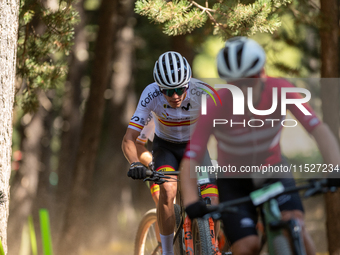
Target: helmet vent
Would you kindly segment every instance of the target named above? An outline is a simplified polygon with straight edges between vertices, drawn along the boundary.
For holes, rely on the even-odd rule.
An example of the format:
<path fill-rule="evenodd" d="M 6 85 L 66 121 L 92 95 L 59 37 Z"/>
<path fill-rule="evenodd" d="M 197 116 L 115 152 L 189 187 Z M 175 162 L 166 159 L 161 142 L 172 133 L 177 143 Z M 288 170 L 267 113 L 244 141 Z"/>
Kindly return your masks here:
<path fill-rule="evenodd" d="M 230 70 L 231 68 L 230 67 L 229 58 L 228 54 L 229 56 L 228 50 L 229 52 L 229 47 L 226 47 L 224 50 L 223 54 L 224 54 L 225 63 L 226 63 L 228 69 Z"/>
<path fill-rule="evenodd" d="M 239 69 L 241 67 L 242 55 L 242 54 L 244 47 L 243 48 L 244 44 L 243 42 L 238 45 L 237 46 L 236 53 L 237 51 L 237 63 Z"/>
<path fill-rule="evenodd" d="M 256 58 L 253 62 L 251 66 L 245 70 L 245 73 L 254 68 L 259 61 L 259 58 Z"/>

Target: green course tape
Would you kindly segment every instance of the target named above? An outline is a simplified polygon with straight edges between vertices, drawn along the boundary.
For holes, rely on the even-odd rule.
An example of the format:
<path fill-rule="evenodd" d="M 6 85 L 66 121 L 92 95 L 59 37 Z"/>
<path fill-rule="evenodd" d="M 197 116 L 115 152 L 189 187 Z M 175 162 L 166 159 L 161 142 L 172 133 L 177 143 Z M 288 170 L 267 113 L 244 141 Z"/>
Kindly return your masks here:
<path fill-rule="evenodd" d="M 49 215 L 47 210 L 45 209 L 40 209 L 39 211 L 40 223 L 42 239 L 43 250 L 43 254 L 46 255 L 53 255 L 52 245 L 49 220 Z"/>
<path fill-rule="evenodd" d="M 0 240 L 0 255 L 5 255 L 2 244 L 1 239 Z"/>
<path fill-rule="evenodd" d="M 32 251 L 32 255 L 36 255 L 38 254 L 37 249 L 37 244 L 35 231 L 34 227 L 33 218 L 31 215 L 28 218 L 28 222 L 30 237 Z"/>

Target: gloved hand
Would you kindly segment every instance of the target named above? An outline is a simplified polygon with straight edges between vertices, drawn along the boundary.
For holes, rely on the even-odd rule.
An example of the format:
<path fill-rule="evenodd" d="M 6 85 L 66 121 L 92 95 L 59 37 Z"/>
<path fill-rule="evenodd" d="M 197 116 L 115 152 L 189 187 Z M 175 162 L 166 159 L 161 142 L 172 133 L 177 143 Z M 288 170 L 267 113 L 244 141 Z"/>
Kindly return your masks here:
<path fill-rule="evenodd" d="M 142 163 L 138 162 L 133 162 L 130 167 L 127 175 L 133 179 L 145 179 L 146 177 L 146 171 L 147 169 Z"/>
<path fill-rule="evenodd" d="M 330 187 L 340 187 L 340 179 L 338 178 L 328 178 L 327 181 L 327 186 Z"/>
<path fill-rule="evenodd" d="M 185 210 L 189 218 L 192 220 L 195 218 L 203 217 L 205 214 L 209 213 L 208 207 L 207 206 L 205 202 L 201 201 L 198 201 L 194 203 L 187 206 Z"/>

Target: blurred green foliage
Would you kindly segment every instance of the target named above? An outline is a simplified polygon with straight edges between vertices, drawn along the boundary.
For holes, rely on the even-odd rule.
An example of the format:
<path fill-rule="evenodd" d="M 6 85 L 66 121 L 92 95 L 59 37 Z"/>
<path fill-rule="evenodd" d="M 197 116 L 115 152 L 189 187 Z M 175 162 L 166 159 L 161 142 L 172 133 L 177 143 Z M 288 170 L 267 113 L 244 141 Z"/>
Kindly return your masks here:
<path fill-rule="evenodd" d="M 41 1 L 33 0 L 26 0 L 20 2 L 19 29 L 17 55 L 17 71 L 18 79 L 16 103 L 21 106 L 24 112 L 34 112 L 39 105 L 38 96 L 40 90 L 45 90 L 57 88 L 62 86 L 67 70 L 67 56 L 73 44 L 74 32 L 74 27 L 78 21 L 78 14 L 72 6 L 75 1 L 59 1 L 57 10 L 52 10 L 44 5 Z"/>
<path fill-rule="evenodd" d="M 190 33 L 195 29 L 203 26 L 208 20 L 214 27 L 214 34 L 219 36 L 225 40 L 230 37 L 235 36 L 245 35 L 249 36 L 259 32 L 273 33 L 282 24 L 276 11 L 291 2 L 291 0 L 271 0 L 243 1 L 239 0 L 219 1 L 209 1 L 177 0 L 168 2 L 161 0 L 137 0 L 135 7 L 135 12 L 141 15 L 146 16 L 154 22 L 164 24 L 163 29 L 164 33 L 168 35 L 176 35 Z"/>
<path fill-rule="evenodd" d="M 318 77 L 320 64 L 320 43 L 318 33 L 318 18 L 319 12 L 318 7 L 312 4 L 311 1 L 303 0 L 295 0 L 289 5 L 281 7 L 278 11 L 281 18 L 282 26 L 272 33 L 257 33 L 251 37 L 263 46 L 267 54 L 266 69 L 267 75 L 287 78 L 296 77 Z M 216 57 L 219 50 L 223 47 L 224 43 L 221 37 L 209 36 L 199 49 L 199 53 L 194 60 L 193 66 L 194 76 L 201 78 L 214 78 L 218 77 L 216 66 Z M 318 84 L 313 83 L 308 86 L 314 95 L 319 95 Z"/>

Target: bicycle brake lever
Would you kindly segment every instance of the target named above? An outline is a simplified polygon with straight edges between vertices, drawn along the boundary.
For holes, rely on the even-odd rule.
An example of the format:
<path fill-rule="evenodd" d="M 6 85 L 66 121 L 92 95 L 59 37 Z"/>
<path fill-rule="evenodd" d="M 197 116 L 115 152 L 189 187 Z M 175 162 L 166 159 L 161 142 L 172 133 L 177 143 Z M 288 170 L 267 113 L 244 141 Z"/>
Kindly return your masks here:
<path fill-rule="evenodd" d="M 325 193 L 329 191 L 332 191 L 332 189 L 328 189 L 330 188 L 323 186 L 325 185 L 325 181 L 323 180 L 321 181 L 315 182 L 313 183 L 313 187 L 307 190 L 304 194 L 304 198 L 307 198 L 316 194 L 321 193 Z"/>

